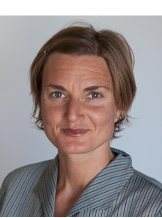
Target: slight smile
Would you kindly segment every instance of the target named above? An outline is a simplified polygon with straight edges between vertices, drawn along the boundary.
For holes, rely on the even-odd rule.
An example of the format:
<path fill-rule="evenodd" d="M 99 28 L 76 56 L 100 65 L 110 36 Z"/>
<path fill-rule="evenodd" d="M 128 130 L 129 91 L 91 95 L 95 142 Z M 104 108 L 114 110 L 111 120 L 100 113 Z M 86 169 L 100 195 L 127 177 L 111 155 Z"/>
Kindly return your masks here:
<path fill-rule="evenodd" d="M 65 135 L 73 137 L 77 137 L 85 134 L 90 130 L 87 129 L 62 129 Z"/>

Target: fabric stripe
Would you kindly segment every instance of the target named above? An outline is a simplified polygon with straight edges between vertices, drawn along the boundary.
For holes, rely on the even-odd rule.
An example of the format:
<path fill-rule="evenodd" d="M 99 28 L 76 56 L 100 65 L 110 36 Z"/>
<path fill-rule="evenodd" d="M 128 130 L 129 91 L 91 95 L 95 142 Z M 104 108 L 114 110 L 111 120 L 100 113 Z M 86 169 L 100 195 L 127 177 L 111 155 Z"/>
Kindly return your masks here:
<path fill-rule="evenodd" d="M 114 216 L 116 217 L 121 216 L 125 217 L 150 216 L 162 217 L 162 185 L 157 181 L 133 169 L 131 157 L 124 152 L 113 148 L 111 148 L 112 152 L 118 156 L 113 161 L 95 177 L 82 193 L 78 199 L 65 216 L 78 217 L 101 217 Z M 29 165 L 18 169 L 12 172 L 5 178 L 0 191 L 0 216 L 19 216 L 24 217 L 26 216 L 53 217 L 54 213 L 54 207 L 57 184 L 58 171 L 59 161 L 57 155 L 54 160 L 45 161 L 40 163 Z"/>

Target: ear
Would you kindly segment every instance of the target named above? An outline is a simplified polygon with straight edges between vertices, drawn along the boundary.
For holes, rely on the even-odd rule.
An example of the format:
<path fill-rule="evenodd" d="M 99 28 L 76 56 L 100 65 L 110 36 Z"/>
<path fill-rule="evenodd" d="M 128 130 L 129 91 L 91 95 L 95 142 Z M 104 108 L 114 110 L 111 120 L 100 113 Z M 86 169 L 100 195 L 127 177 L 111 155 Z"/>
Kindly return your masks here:
<path fill-rule="evenodd" d="M 116 123 L 120 118 L 121 117 L 123 116 L 124 108 L 124 102 L 123 104 L 121 100 L 120 99 L 120 103 L 118 107 L 117 108 L 115 120 Z"/>
<path fill-rule="evenodd" d="M 115 118 L 115 121 L 113 122 L 117 122 L 120 118 L 121 114 L 122 116 L 122 111 L 121 110 L 117 110 Z"/>

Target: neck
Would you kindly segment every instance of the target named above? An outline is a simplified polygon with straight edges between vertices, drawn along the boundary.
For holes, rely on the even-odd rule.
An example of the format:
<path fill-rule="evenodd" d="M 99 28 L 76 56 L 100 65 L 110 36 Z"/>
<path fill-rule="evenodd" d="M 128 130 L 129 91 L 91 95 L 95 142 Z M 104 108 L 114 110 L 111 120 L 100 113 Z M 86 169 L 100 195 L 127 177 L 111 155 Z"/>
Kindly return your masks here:
<path fill-rule="evenodd" d="M 101 146 L 93 151 L 87 153 L 81 154 L 66 154 L 60 151 L 58 151 L 59 159 L 59 171 L 57 189 L 58 193 L 59 191 L 68 190 L 66 191 L 70 193 L 73 192 L 73 193 L 82 192 L 89 183 L 115 158 L 115 156 L 111 151 L 109 146 L 105 144 Z"/>

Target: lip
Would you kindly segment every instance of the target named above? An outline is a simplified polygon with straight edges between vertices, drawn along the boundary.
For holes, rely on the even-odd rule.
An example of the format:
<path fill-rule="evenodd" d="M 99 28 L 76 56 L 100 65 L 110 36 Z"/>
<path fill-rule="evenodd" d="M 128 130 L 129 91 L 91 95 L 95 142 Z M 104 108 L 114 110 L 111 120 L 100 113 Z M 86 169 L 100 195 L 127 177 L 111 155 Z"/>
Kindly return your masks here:
<path fill-rule="evenodd" d="M 77 137 L 85 134 L 90 130 L 87 129 L 62 129 L 65 135 L 73 137 Z"/>

